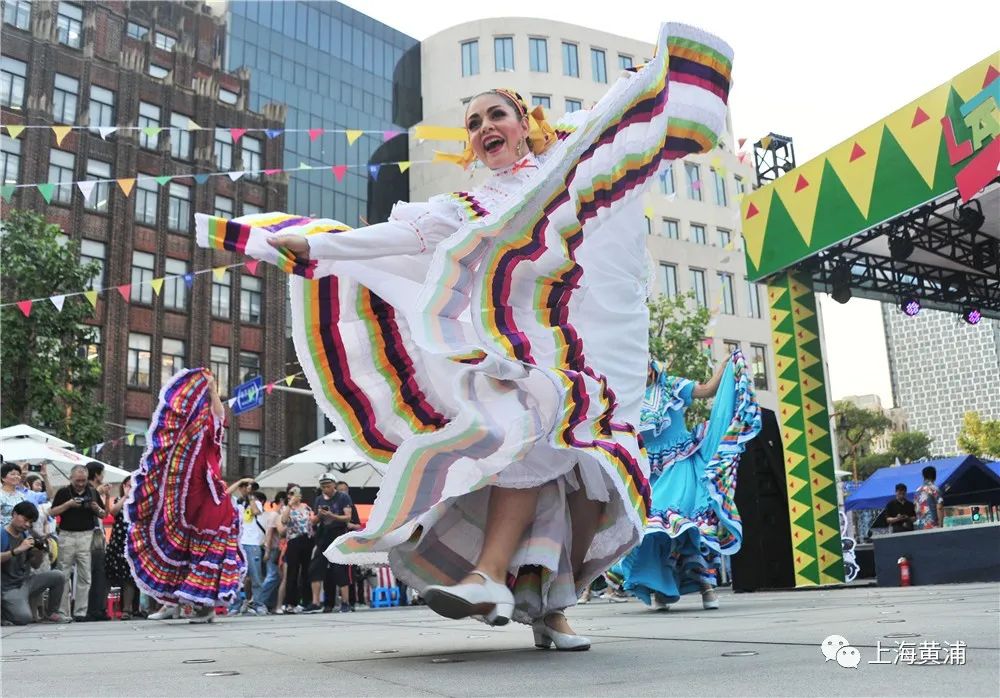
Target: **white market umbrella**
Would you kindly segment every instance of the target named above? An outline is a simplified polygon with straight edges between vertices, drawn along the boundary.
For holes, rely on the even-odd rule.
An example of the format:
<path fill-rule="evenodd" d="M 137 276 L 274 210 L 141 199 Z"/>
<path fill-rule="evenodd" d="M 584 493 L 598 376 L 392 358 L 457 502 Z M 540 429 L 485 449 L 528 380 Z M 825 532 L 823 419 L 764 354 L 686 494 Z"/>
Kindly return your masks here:
<path fill-rule="evenodd" d="M 49 460 L 48 474 L 50 485 L 57 487 L 68 484 L 70 471 L 76 465 L 85 465 L 91 462 L 101 462 L 89 457 L 54 445 L 43 443 L 27 437 L 0 440 L 0 450 L 5 462 L 21 462 L 36 463 Z M 120 483 L 129 473 L 125 470 L 103 463 L 104 467 L 104 483 Z"/>
<path fill-rule="evenodd" d="M 377 487 L 381 482 L 381 476 L 372 465 L 361 459 L 354 449 L 345 442 L 342 437 L 332 434 L 308 445 L 299 452 L 281 461 L 271 468 L 260 473 L 254 480 L 263 488 L 282 489 L 290 483 L 294 483 L 304 486 L 314 486 L 318 484 L 319 477 L 326 472 L 336 473 L 338 481 L 345 481 L 351 487 Z"/>
<path fill-rule="evenodd" d="M 61 439 L 33 427 L 27 424 L 18 424 L 20 425 L 11 426 L 0 430 L 0 441 L 15 438 L 29 438 L 44 443 L 50 444 L 64 448 L 70 449 L 74 448 L 74 444 Z"/>

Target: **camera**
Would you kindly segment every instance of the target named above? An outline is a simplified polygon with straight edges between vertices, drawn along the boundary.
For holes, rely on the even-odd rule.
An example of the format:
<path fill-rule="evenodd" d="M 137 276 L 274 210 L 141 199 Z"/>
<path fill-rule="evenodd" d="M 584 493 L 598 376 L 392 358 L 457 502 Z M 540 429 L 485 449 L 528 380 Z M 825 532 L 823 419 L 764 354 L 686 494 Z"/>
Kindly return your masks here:
<path fill-rule="evenodd" d="M 91 495 L 87 494 L 87 495 L 76 497 L 74 498 L 80 505 L 85 506 L 89 505 L 93 500 Z"/>

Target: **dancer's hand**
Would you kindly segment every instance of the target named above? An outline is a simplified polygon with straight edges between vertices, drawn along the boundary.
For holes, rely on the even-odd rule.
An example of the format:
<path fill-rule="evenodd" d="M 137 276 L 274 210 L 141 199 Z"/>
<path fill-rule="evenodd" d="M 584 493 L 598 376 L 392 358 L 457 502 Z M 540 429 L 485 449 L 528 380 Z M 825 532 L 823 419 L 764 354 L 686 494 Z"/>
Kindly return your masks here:
<path fill-rule="evenodd" d="M 291 253 L 297 258 L 304 261 L 309 261 L 310 257 L 310 250 L 308 242 L 304 236 L 298 235 L 281 235 L 268 239 L 268 244 L 277 249 L 282 250 L 286 250 Z"/>

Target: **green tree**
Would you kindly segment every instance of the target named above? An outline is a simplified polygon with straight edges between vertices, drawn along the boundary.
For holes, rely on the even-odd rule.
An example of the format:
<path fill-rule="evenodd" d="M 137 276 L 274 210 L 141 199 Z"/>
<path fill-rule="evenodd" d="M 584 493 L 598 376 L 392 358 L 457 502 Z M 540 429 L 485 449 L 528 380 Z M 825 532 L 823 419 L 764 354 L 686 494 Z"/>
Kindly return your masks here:
<path fill-rule="evenodd" d="M 963 419 L 963 425 L 958 437 L 958 446 L 962 451 L 986 460 L 1000 459 L 1000 420 L 983 420 L 977 412 L 967 412 Z"/>
<path fill-rule="evenodd" d="M 710 316 L 708 309 L 699 307 L 694 302 L 694 295 L 690 293 L 671 298 L 663 294 L 648 302 L 650 318 L 649 343 L 651 356 L 661 362 L 670 375 L 681 376 L 697 382 L 703 382 L 709 379 L 713 370 L 711 354 L 707 349 L 704 341 Z M 700 400 L 692 403 L 687 413 L 688 421 L 693 423 L 707 418 L 710 410 L 706 401 Z"/>
<path fill-rule="evenodd" d="M 923 432 L 915 431 L 908 432 L 897 432 L 892 435 L 890 449 L 890 454 L 899 459 L 902 464 L 911 463 L 931 456 L 930 445 L 933 439 Z"/>
<path fill-rule="evenodd" d="M 890 453 L 877 453 L 861 456 L 858 460 L 858 474 L 861 479 L 865 479 L 879 469 L 893 464 L 895 460 L 894 454 Z"/>
<path fill-rule="evenodd" d="M 852 467 L 855 480 L 859 479 L 860 458 L 869 453 L 873 439 L 891 426 L 892 421 L 880 412 L 860 408 L 847 400 L 835 401 L 836 442 L 841 462 Z"/>
<path fill-rule="evenodd" d="M 35 300 L 27 318 L 15 305 L 4 306 L 0 312 L 3 340 L 0 344 L 0 388 L 3 398 L 0 408 L 0 422 L 4 426 L 25 422 L 82 446 L 100 442 L 104 431 L 104 406 L 95 398 L 101 379 L 101 364 L 87 358 L 81 350 L 94 340 L 94 330 L 83 324 L 92 314 L 92 307 L 82 296 L 66 299 L 61 312 L 47 299 L 55 295 L 77 292 L 85 288 L 100 268 L 97 262 L 79 264 L 79 244 L 60 242 L 61 230 L 33 212 L 10 210 L 0 230 L 0 297 L 4 304 L 30 299 Z"/>

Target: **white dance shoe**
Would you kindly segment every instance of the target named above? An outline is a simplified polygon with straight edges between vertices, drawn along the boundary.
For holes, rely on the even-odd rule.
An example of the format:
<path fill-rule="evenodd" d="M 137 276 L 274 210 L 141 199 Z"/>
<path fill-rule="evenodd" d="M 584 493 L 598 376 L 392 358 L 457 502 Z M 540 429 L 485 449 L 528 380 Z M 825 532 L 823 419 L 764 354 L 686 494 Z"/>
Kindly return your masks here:
<path fill-rule="evenodd" d="M 453 619 L 459 619 L 471 616 L 482 616 L 486 623 L 498 626 L 505 625 L 509 622 L 514 606 L 514 597 L 510 590 L 504 585 L 495 581 L 482 571 L 474 570 L 470 572 L 483 578 L 483 584 L 468 583 L 449 586 L 431 585 L 422 593 L 427 606 L 440 615 Z"/>
<path fill-rule="evenodd" d="M 532 625 L 535 647 L 541 649 L 549 649 L 554 645 L 558 651 L 585 651 L 589 649 L 592 642 L 586 637 L 559 632 L 549 627 L 543 618 L 535 621 Z"/>
<path fill-rule="evenodd" d="M 708 589 L 701 592 L 702 597 L 703 609 L 708 610 L 719 609 L 719 601 L 714 589 Z"/>
<path fill-rule="evenodd" d="M 180 618 L 180 607 L 177 605 L 164 605 L 160 610 L 147 616 L 148 620 L 161 620 L 176 619 Z"/>
<path fill-rule="evenodd" d="M 669 601 L 667 597 L 657 592 L 652 592 L 650 600 L 650 608 L 655 611 L 664 611 L 668 610 L 672 604 Z"/>

